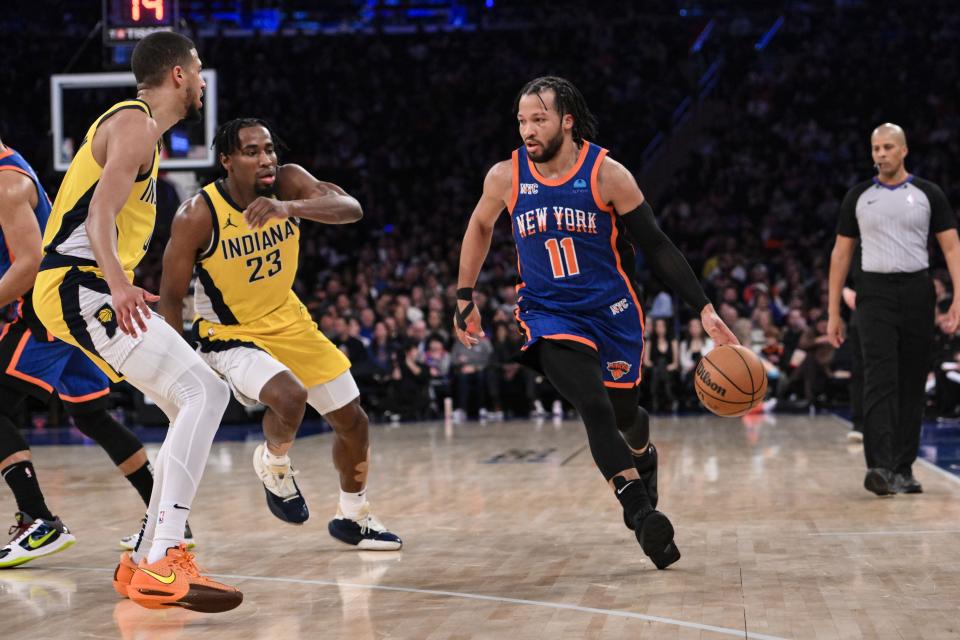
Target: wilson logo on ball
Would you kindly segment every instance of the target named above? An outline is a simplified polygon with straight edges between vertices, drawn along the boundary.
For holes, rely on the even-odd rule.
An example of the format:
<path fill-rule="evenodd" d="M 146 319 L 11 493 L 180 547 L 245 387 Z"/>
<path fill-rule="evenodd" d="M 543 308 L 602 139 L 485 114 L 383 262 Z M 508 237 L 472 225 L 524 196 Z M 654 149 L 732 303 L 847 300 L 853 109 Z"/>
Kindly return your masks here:
<path fill-rule="evenodd" d="M 722 396 L 726 396 L 726 389 L 722 386 L 711 379 L 710 375 L 704 367 L 702 359 L 697 367 L 696 374 L 702 384 Z"/>

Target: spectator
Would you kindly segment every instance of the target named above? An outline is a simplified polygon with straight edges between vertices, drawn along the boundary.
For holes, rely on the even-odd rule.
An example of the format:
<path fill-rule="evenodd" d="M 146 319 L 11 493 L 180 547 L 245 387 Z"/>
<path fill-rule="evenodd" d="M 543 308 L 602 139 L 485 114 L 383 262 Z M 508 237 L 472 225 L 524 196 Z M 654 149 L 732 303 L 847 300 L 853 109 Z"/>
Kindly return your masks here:
<path fill-rule="evenodd" d="M 650 342 L 644 347 L 644 356 L 645 364 L 651 374 L 651 382 L 650 393 L 652 410 L 656 412 L 664 408 L 670 411 L 675 411 L 679 408 L 674 389 L 676 376 L 679 369 L 679 348 L 676 340 L 671 334 L 671 324 L 666 318 L 655 318 L 654 327 Z"/>

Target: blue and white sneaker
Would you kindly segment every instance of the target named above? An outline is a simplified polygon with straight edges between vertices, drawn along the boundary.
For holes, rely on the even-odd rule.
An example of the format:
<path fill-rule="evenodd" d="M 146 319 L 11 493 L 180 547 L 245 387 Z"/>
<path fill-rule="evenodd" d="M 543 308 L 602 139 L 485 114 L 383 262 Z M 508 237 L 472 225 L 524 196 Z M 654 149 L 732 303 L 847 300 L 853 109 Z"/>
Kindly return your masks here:
<path fill-rule="evenodd" d="M 24 512 L 17 512 L 15 516 L 17 523 L 11 527 L 8 533 L 13 536 L 9 543 L 0 550 L 0 569 L 14 567 L 38 558 L 54 554 L 67 548 L 75 543 L 76 539 L 57 516 L 53 520 L 35 519 Z"/>
<path fill-rule="evenodd" d="M 384 525 L 374 516 L 370 514 L 370 506 L 367 502 L 356 519 L 351 519 L 344 516 L 338 507 L 336 517 L 328 523 L 328 531 L 333 537 L 346 544 L 354 546 L 361 550 L 388 551 L 399 550 L 402 546 L 402 540 L 396 535 L 388 531 Z"/>
<path fill-rule="evenodd" d="M 298 473 L 289 463 L 281 466 L 269 465 L 264 462 L 263 457 L 265 445 L 261 444 L 255 450 L 253 460 L 254 467 L 263 484 L 269 509 L 276 517 L 286 522 L 294 524 L 301 524 L 307 520 L 309 516 L 307 505 L 293 477 Z"/>

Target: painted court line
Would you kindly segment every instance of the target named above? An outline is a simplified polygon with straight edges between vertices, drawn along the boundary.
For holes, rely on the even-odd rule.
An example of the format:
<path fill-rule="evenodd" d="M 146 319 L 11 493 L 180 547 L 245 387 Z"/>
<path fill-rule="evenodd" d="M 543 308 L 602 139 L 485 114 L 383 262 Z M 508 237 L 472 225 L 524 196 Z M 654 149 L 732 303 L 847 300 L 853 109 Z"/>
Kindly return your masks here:
<path fill-rule="evenodd" d="M 448 591 L 340 582 L 336 581 L 225 574 L 209 574 L 212 578 L 271 582 L 308 585 L 340 587 L 419 594 L 433 596 L 474 600 L 557 609 L 653 622 L 725 635 L 758 640 L 788 640 L 783 637 L 747 632 L 741 629 L 734 629 L 624 611 L 587 607 L 577 605 Z M 113 572 L 109 569 L 82 567 L 57 566 L 59 567 L 43 567 L 48 570 L 65 571 L 80 571 Z"/>
<path fill-rule="evenodd" d="M 809 533 L 808 536 L 856 536 L 879 535 L 910 535 L 933 534 L 956 534 L 960 533 L 960 529 L 952 530 L 914 530 L 892 531 L 869 531 L 847 532 L 837 532 Z"/>

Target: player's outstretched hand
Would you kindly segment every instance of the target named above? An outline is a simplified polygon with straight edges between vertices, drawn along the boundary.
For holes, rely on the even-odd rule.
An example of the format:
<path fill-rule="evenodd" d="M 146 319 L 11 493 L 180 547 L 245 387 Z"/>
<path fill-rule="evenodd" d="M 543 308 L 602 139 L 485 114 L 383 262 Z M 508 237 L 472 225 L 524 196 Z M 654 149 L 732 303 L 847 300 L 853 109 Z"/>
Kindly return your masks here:
<path fill-rule="evenodd" d="M 468 306 L 473 307 L 464 319 L 464 325 L 462 329 L 458 320 L 460 314 L 455 314 L 454 321 L 454 328 L 456 336 L 460 342 L 469 348 L 479 343 L 480 338 L 486 336 L 480 326 L 481 320 L 478 309 L 470 302 L 458 300 L 458 308 L 461 312 Z"/>
<path fill-rule="evenodd" d="M 244 210 L 243 214 L 246 222 L 251 228 L 256 229 L 263 227 L 271 218 L 285 219 L 289 217 L 289 213 L 287 203 L 276 199 L 264 197 L 258 197 Z"/>
<path fill-rule="evenodd" d="M 714 309 L 712 304 L 708 304 L 701 312 L 701 322 L 704 330 L 714 342 L 716 346 L 731 344 L 736 345 L 740 344 L 737 338 L 718 315 Z"/>
<path fill-rule="evenodd" d="M 116 315 L 117 326 L 122 332 L 135 338 L 137 337 L 137 326 L 142 333 L 148 331 L 144 320 L 151 317 L 151 312 L 147 303 L 159 301 L 160 297 L 125 281 L 111 290 L 113 311 Z"/>

